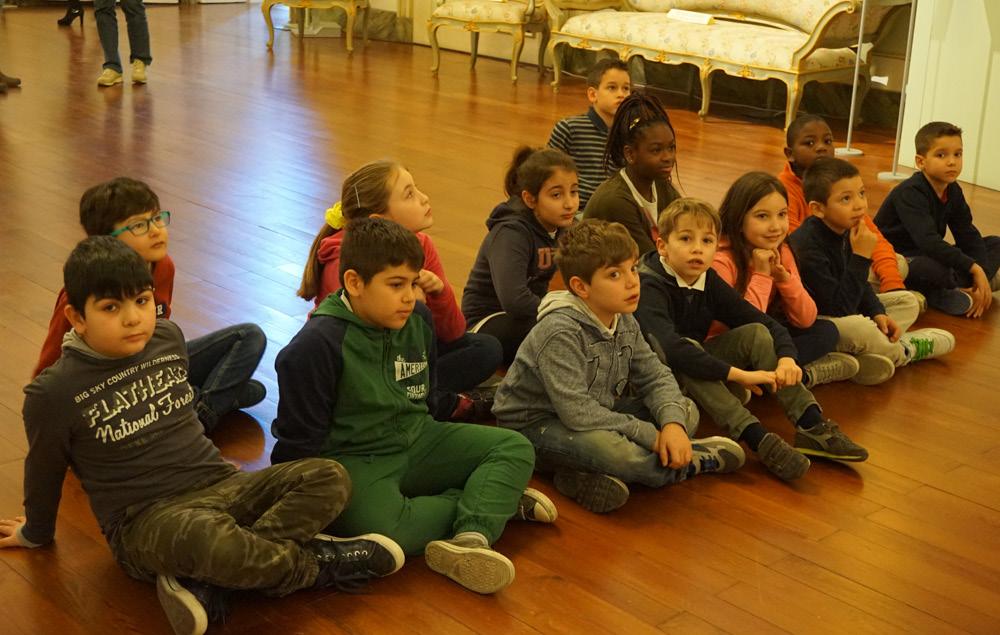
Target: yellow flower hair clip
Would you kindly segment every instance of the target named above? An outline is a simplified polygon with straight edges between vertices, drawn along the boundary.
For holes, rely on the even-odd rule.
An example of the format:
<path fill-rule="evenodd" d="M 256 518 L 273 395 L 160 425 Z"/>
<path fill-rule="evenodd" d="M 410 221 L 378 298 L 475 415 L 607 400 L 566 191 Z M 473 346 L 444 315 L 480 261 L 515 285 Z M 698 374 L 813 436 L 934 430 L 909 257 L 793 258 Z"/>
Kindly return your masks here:
<path fill-rule="evenodd" d="M 345 225 L 345 221 L 342 210 L 342 205 L 340 201 L 338 201 L 330 208 L 326 210 L 325 217 L 326 223 L 332 228 L 336 230 L 342 229 Z"/>

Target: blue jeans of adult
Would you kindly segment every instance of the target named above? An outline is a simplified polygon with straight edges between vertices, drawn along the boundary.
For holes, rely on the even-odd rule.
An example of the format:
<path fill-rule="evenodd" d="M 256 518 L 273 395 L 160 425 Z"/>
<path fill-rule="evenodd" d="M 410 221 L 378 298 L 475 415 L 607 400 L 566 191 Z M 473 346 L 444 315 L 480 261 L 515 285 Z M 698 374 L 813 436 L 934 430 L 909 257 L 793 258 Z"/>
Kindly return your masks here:
<path fill-rule="evenodd" d="M 150 39 L 145 7 L 142 0 L 121 0 L 121 5 L 126 20 L 130 51 L 130 63 L 137 59 L 147 65 L 151 65 Z M 119 73 L 123 72 L 118 50 L 118 26 L 114 0 L 94 0 L 94 11 L 101 43 L 105 57 L 104 68 L 110 68 Z"/>
<path fill-rule="evenodd" d="M 685 480 L 688 474 L 688 468 L 674 469 L 663 466 L 657 453 L 616 431 L 608 430 L 572 430 L 556 418 L 551 420 L 539 421 L 518 430 L 533 444 L 536 454 L 536 470 L 544 472 L 555 472 L 568 470 L 611 475 L 628 484 L 636 483 L 655 488 Z M 696 433 L 699 418 L 697 406 L 689 399 L 685 397 L 686 420 L 684 424 L 690 439 Z M 638 415 L 645 414 L 640 424 L 651 428 L 650 434 L 655 434 L 655 426 L 648 421 L 648 413 L 632 404 L 625 407 L 616 407 L 617 411 Z"/>
<path fill-rule="evenodd" d="M 238 408 L 238 396 L 255 371 L 266 348 L 266 336 L 256 324 L 244 323 L 222 329 L 186 342 L 189 359 L 189 382 L 197 391 L 196 411 L 207 432 L 211 432 L 222 416 Z"/>

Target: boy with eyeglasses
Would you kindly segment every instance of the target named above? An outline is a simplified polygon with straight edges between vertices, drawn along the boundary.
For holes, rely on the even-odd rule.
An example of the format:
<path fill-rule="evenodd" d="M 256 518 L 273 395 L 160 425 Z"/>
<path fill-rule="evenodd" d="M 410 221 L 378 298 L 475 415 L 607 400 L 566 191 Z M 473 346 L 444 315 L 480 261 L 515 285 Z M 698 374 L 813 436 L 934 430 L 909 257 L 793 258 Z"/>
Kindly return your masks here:
<path fill-rule="evenodd" d="M 167 252 L 171 212 L 161 209 L 159 199 L 147 184 L 127 177 L 119 177 L 89 188 L 80 200 L 80 222 L 88 236 L 109 235 L 117 238 L 138 252 L 149 265 L 152 273 L 157 318 L 169 318 L 175 267 Z M 207 433 L 212 431 L 222 416 L 234 410 L 252 406 L 263 400 L 267 393 L 262 383 L 251 378 L 265 350 L 267 338 L 256 324 L 243 323 L 220 330 L 187 342 L 189 361 L 189 382 L 197 389 L 196 412 Z M 45 342 L 32 377 L 36 377 L 60 358 L 65 335 L 72 329 L 67 315 L 68 299 L 64 288 L 58 294 Z"/>

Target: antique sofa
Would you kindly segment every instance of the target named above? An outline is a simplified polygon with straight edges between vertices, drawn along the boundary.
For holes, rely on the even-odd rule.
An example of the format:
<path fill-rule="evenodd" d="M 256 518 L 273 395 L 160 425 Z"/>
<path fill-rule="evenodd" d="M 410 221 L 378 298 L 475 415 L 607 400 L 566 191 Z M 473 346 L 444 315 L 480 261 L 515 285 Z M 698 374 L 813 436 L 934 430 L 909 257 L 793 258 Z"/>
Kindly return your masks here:
<path fill-rule="evenodd" d="M 711 79 L 716 71 L 753 80 L 780 79 L 787 87 L 785 128 L 794 118 L 806 83 L 815 81 L 852 83 L 862 0 L 544 0 L 550 23 L 551 37 L 548 48 L 556 74 L 552 86 L 558 90 L 561 71 L 560 47 L 614 51 L 625 61 L 637 55 L 647 60 L 672 65 L 691 64 L 698 68 L 702 91 L 701 116 L 707 115 L 711 98 Z M 861 80 L 867 88 L 869 53 L 891 13 L 910 0 L 869 0 L 865 24 L 865 44 L 862 48 Z M 674 8 L 712 17 L 708 25 L 669 18 L 666 13 Z"/>

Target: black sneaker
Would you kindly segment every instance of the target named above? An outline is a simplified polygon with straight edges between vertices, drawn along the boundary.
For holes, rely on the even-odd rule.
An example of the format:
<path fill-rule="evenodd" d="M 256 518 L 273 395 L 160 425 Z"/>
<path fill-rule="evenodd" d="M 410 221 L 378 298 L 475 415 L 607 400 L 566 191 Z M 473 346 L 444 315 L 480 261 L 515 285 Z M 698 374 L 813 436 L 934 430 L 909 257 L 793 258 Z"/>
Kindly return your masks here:
<path fill-rule="evenodd" d="M 808 429 L 797 428 L 794 445 L 797 450 L 803 454 L 843 461 L 852 461 L 856 462 L 865 461 L 868 457 L 868 451 L 854 442 L 845 434 L 841 431 L 836 423 L 828 419 L 824 419 L 820 424 Z"/>
<path fill-rule="evenodd" d="M 319 573 L 313 586 L 319 588 L 332 587 L 342 591 L 356 591 L 373 578 L 387 576 L 399 570 L 405 562 L 405 556 L 400 546 L 388 537 L 377 534 L 369 534 L 348 538 L 334 537 L 318 533 L 317 536 L 302 546 L 314 555 L 320 566 Z"/>
<path fill-rule="evenodd" d="M 626 484 L 618 478 L 604 474 L 569 471 L 558 471 L 554 477 L 554 484 L 559 492 L 577 502 L 583 507 L 589 511 L 597 513 L 606 513 L 619 508 L 627 502 L 629 495 L 629 490 Z"/>
<path fill-rule="evenodd" d="M 249 379 L 241 388 L 237 396 L 237 409 L 242 409 L 254 406 L 263 401 L 267 394 L 265 386 L 257 380 Z"/>
<path fill-rule="evenodd" d="M 688 478 L 699 474 L 710 473 L 728 473 L 736 470 L 744 465 L 746 456 L 740 444 L 728 438 L 719 436 L 692 440 L 692 460 L 688 467 Z"/>
<path fill-rule="evenodd" d="M 229 617 L 229 590 L 206 583 L 188 579 L 181 581 L 173 576 L 157 576 L 157 595 L 166 616 L 173 630 L 176 635 L 200 635 L 205 632 L 209 623 L 224 623 Z"/>
<path fill-rule="evenodd" d="M 803 476 L 808 470 L 811 464 L 809 460 L 775 433 L 768 432 L 758 447 L 758 457 L 768 470 L 783 480 L 794 480 Z"/>
<path fill-rule="evenodd" d="M 531 487 L 525 489 L 518 503 L 518 507 L 513 517 L 514 519 L 544 523 L 554 523 L 558 516 L 558 512 L 553 502 L 543 493 Z"/>

